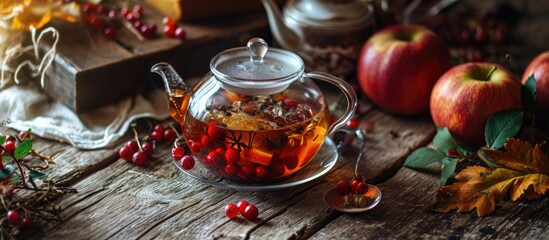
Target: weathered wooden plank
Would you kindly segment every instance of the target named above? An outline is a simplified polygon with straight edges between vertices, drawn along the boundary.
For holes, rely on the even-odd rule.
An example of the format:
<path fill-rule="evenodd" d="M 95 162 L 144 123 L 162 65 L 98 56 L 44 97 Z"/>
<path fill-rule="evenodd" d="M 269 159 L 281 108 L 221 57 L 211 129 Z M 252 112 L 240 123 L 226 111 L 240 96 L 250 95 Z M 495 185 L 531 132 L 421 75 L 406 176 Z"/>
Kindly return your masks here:
<path fill-rule="evenodd" d="M 55 163 L 49 164 L 48 168 L 42 171 L 48 175 L 48 179 L 54 180 L 58 186 L 69 186 L 86 177 L 92 173 L 109 165 L 120 157 L 118 155 L 117 147 L 110 147 L 97 150 L 80 150 L 67 144 L 32 136 L 33 144 L 33 149 L 43 156 L 52 156 Z M 39 161 L 35 156 L 32 164 L 43 166 L 45 166 L 44 162 Z M 3 134 L 16 134 L 14 131 L 10 131 Z"/>
<path fill-rule="evenodd" d="M 250 238 L 310 236 L 339 215 L 322 202 L 322 193 L 334 186 L 336 181 L 344 177 L 351 177 L 354 165 L 349 159 L 356 155 L 356 147 L 350 155 L 341 156 L 336 170 L 323 179 L 301 186 L 283 191 L 262 193 L 239 192 L 207 186 L 180 173 L 169 160 L 169 147 L 156 150 L 155 159 L 144 168 L 137 167 L 120 160 L 77 183 L 74 187 L 81 193 L 68 196 L 57 202 L 66 207 L 61 214 L 67 220 L 53 227 L 42 237 L 49 238 L 61 238 L 75 235 L 96 238 L 110 237 L 121 238 L 136 238 L 141 236 L 145 238 L 215 238 L 222 237 Z M 394 118 L 378 111 L 372 111 L 363 118 L 367 121 L 381 121 L 368 137 L 372 148 L 366 151 L 365 158 L 379 160 L 364 161 L 367 177 L 382 179 L 374 174 L 387 174 L 382 171 L 369 171 L 373 169 L 388 169 L 388 165 L 398 164 L 409 148 L 415 148 L 430 138 L 434 130 L 430 121 L 414 121 Z M 257 205 L 260 210 L 260 215 L 258 221 L 250 222 L 242 219 L 230 221 L 224 216 L 223 209 L 225 205 L 231 202 L 235 203 L 243 199 Z M 401 132 L 413 127 L 407 125 L 412 123 L 416 130 L 393 139 L 387 139 L 389 129 Z M 387 155 L 385 146 L 399 146 L 402 150 Z M 104 224 L 106 219 L 117 224 Z M 392 140 L 399 143 L 386 143 Z"/>
<path fill-rule="evenodd" d="M 478 218 L 475 212 L 462 214 L 450 213 L 436 213 L 428 210 L 424 207 L 433 201 L 439 177 L 437 172 L 431 174 L 413 170 L 404 167 L 392 179 L 378 185 L 383 194 L 381 202 L 376 209 L 367 213 L 353 215 L 345 214 L 330 223 L 313 235 L 311 239 L 326 239 L 339 238 L 343 239 L 366 238 L 377 239 L 381 238 L 398 239 L 544 239 L 548 233 L 546 225 L 549 220 L 549 199 L 545 198 L 540 201 L 528 201 L 517 203 L 507 203 L 495 211 L 492 215 L 482 218 Z"/>

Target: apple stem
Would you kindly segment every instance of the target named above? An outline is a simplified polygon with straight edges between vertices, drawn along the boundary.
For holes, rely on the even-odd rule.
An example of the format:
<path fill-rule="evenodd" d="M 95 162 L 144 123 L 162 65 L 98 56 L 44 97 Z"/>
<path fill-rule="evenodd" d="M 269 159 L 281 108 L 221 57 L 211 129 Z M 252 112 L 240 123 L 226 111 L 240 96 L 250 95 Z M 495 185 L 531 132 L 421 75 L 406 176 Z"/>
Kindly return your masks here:
<path fill-rule="evenodd" d="M 489 80 L 491 75 L 497 70 L 497 66 L 494 66 L 487 75 L 486 78 L 486 80 Z"/>

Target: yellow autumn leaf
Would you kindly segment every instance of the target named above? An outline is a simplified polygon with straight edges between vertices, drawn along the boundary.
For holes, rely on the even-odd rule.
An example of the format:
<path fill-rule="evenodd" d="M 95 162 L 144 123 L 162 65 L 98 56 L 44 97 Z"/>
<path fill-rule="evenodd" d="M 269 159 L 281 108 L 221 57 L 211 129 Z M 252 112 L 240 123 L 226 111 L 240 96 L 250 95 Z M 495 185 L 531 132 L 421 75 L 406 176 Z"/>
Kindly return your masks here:
<path fill-rule="evenodd" d="M 505 152 L 494 150 L 484 149 L 484 152 L 495 161 L 508 168 L 497 168 L 493 170 L 479 166 L 472 166 L 465 169 L 459 173 L 456 177 L 457 182 L 451 185 L 442 187 L 438 189 L 435 201 L 432 207 L 435 211 L 442 212 L 447 212 L 455 210 L 459 213 L 471 211 L 476 208 L 477 214 L 480 217 L 486 216 L 494 211 L 497 205 L 501 205 L 508 195 L 514 201 L 521 199 L 533 199 L 538 198 L 545 194 L 549 188 L 549 165 L 548 158 L 541 151 L 538 145 L 532 147 L 529 143 L 515 139 L 509 139 L 505 145 Z"/>
<path fill-rule="evenodd" d="M 484 149 L 484 151 L 491 159 L 508 168 L 519 171 L 531 173 L 540 173 L 545 175 L 549 175 L 549 161 L 548 157 L 544 155 L 538 144 L 533 146 L 527 142 L 517 139 L 509 138 L 505 144 L 505 152 L 496 150 Z"/>

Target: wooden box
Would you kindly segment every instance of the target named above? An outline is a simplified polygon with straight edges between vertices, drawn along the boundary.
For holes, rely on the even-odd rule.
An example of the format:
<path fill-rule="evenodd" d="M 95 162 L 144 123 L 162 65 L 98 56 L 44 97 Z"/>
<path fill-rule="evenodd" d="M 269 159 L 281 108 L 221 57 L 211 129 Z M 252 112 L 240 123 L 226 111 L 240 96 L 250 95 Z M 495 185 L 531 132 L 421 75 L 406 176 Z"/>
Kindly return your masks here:
<path fill-rule="evenodd" d="M 161 15 L 151 8 L 147 8 L 144 21 L 149 23 L 154 22 L 159 28 L 157 37 L 141 41 L 126 28 L 121 26 L 118 31 L 116 39 L 112 40 L 105 37 L 99 32 L 95 32 L 80 23 L 74 24 L 58 21 L 51 23 L 60 31 L 60 40 L 57 46 L 57 55 L 52 66 L 48 71 L 45 91 L 52 97 L 58 100 L 76 112 L 83 112 L 118 101 L 141 92 L 146 84 L 151 79 L 150 68 L 155 63 L 163 61 L 171 63 L 183 77 L 201 76 L 209 71 L 209 62 L 214 55 L 223 50 L 234 47 L 245 45 L 246 41 L 253 37 L 262 37 L 270 40 L 270 34 L 265 14 L 261 12 L 235 17 L 218 18 L 207 21 L 179 24 L 187 30 L 187 39 L 183 41 L 165 37 L 161 30 Z M 42 44 L 41 49 L 46 50 L 51 48 L 51 44 Z"/>
<path fill-rule="evenodd" d="M 154 7 L 163 14 L 177 20 L 186 21 L 193 21 L 216 17 L 222 16 L 248 14 L 251 12 L 256 11 L 264 12 L 263 6 L 260 0 L 221 0 L 223 1 L 215 0 L 145 0 L 149 5 Z M 285 0 L 273 0 L 281 6 L 287 1 Z"/>

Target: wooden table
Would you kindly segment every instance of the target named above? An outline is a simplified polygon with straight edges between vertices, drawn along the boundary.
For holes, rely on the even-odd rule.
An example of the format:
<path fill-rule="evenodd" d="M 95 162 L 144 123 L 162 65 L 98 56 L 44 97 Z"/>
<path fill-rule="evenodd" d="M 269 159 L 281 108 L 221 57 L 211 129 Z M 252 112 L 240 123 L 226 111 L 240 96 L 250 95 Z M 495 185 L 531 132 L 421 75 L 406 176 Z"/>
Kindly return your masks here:
<path fill-rule="evenodd" d="M 475 212 L 462 214 L 450 213 L 435 213 L 425 208 L 433 201 L 441 170 L 436 165 L 428 170 L 420 171 L 402 167 L 406 156 L 419 147 L 430 144 L 435 133 L 435 127 L 427 114 L 413 117 L 396 117 L 379 110 L 363 98 L 359 117 L 360 127 L 372 130 L 366 135 L 367 147 L 360 164 L 360 172 L 369 183 L 377 185 L 383 194 L 380 204 L 374 210 L 360 214 L 345 214 L 334 210 L 324 203 L 322 194 L 335 186 L 338 180 L 351 178 L 354 170 L 354 162 L 358 152 L 358 143 L 340 155 L 336 164 L 325 176 L 306 184 L 276 192 L 241 192 L 207 185 L 188 176 L 176 168 L 171 160 L 170 147 L 166 145 L 155 150 L 152 158 L 145 167 L 139 167 L 118 158 L 118 149 L 132 137 L 131 132 L 115 146 L 93 151 L 80 150 L 65 144 L 34 137 L 34 149 L 46 155 L 57 153 L 55 157 L 56 163 L 45 171 L 59 186 L 69 186 L 77 189 L 79 193 L 64 195 L 53 202 L 62 208 L 63 222 L 51 224 L 31 233 L 30 237 L 40 239 L 138 239 L 210 239 L 214 238 L 247 239 L 426 239 L 541 239 L 549 233 L 549 197 L 541 200 L 505 204 L 488 217 L 478 218 Z M 224 207 L 229 203 L 235 203 L 243 199 L 259 207 L 259 218 L 255 221 L 248 221 L 241 218 L 230 220 L 224 215 Z M 211 43 L 224 49 L 223 41 Z M 265 28 L 266 20 L 262 19 L 258 24 Z"/>
<path fill-rule="evenodd" d="M 158 147 L 146 167 L 138 167 L 119 158 L 118 150 L 130 136 L 114 147 L 92 151 L 82 151 L 61 143 L 35 138 L 35 148 L 45 154 L 60 152 L 56 157 L 57 162 L 46 171 L 59 185 L 75 187 L 79 193 L 66 195 L 54 201 L 61 207 L 62 222 L 52 224 L 34 233 L 32 237 L 44 239 L 138 239 L 210 239 L 214 238 L 249 239 L 416 239 L 472 239 L 485 238 L 508 239 L 541 239 L 549 233 L 549 197 L 536 201 L 505 204 L 488 217 L 478 218 L 475 212 L 462 214 L 450 213 L 436 213 L 424 208 L 433 201 L 440 173 L 436 167 L 429 171 L 419 171 L 402 167 L 404 159 L 412 150 L 430 143 L 435 133 L 435 127 L 427 115 L 414 117 L 397 117 L 386 114 L 363 100 L 361 104 L 360 127 L 368 127 L 371 131 L 367 135 L 367 148 L 361 161 L 360 172 L 370 183 L 378 186 L 383 195 L 380 204 L 372 211 L 360 214 L 344 214 L 334 210 L 323 202 L 323 193 L 335 186 L 338 180 L 352 177 L 358 144 L 339 156 L 337 163 L 330 172 L 321 178 L 306 184 L 276 192 L 241 192 L 207 185 L 188 176 L 176 168 L 170 159 L 170 146 Z M 224 216 L 224 207 L 229 203 L 235 203 L 243 199 L 259 207 L 259 218 L 252 222 L 242 218 L 231 220 Z"/>

